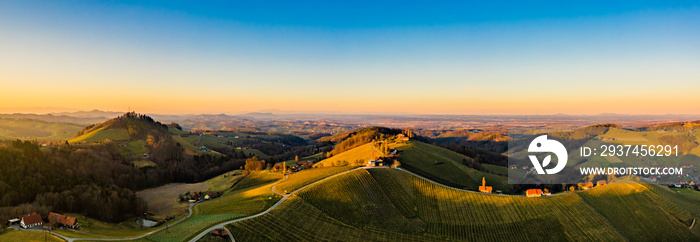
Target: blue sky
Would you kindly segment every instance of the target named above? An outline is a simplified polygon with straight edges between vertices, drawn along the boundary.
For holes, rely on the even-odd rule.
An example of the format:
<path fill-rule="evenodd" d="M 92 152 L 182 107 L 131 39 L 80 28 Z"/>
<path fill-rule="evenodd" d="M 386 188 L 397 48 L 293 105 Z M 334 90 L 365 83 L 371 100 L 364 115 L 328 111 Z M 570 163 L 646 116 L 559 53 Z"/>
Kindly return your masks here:
<path fill-rule="evenodd" d="M 137 1 L 0 1 L 0 53 L 0 80 L 7 88 L 0 90 L 0 111 L 47 107 L 122 110 L 129 106 L 145 112 L 182 113 L 234 113 L 267 109 L 312 112 L 384 112 L 469 114 L 624 113 L 699 113 L 690 103 L 700 102 L 696 94 L 700 87 L 700 9 L 694 1 L 629 1 L 612 3 L 600 1 L 497 2 L 323 1 L 296 3 L 289 1 L 223 2 Z"/>

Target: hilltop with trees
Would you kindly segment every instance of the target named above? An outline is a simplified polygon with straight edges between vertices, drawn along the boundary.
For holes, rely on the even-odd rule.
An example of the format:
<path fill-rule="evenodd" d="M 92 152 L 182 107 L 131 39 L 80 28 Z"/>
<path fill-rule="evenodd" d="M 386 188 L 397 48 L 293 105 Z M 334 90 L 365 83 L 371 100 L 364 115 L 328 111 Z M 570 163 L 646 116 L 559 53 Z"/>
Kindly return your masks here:
<path fill-rule="evenodd" d="M 202 154 L 188 154 L 182 144 L 176 141 L 168 131 L 168 127 L 147 116 L 131 112 L 105 122 L 89 126 L 80 131 L 71 142 L 59 142 L 44 144 L 32 141 L 14 141 L 0 142 L 0 186 L 0 220 L 31 212 L 38 212 L 45 216 L 50 211 L 81 214 L 100 220 L 110 222 L 118 222 L 143 213 L 147 207 L 147 202 L 137 198 L 134 191 L 175 182 L 199 182 L 245 165 L 245 160 L 222 155 Z M 147 159 L 152 165 L 140 167 L 133 161 Z"/>

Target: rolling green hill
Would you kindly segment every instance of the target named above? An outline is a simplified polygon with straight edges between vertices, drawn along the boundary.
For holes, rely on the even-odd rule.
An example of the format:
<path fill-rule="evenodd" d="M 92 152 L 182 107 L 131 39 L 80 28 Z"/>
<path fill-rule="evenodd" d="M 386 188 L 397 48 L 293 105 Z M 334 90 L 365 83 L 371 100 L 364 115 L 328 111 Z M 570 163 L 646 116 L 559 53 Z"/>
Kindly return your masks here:
<path fill-rule="evenodd" d="M 497 190 L 509 191 L 511 186 L 507 184 L 507 177 L 499 175 L 476 170 L 468 167 L 462 163 L 465 160 L 470 160 L 472 159 L 447 149 L 416 141 L 410 141 L 407 147 L 403 147 L 399 159 L 403 168 L 420 175 L 449 186 L 473 190 L 477 190 L 481 184 L 482 178 L 486 178 L 487 184 Z"/>
<path fill-rule="evenodd" d="M 154 120 L 146 115 L 142 115 L 131 112 L 110 120 L 98 124 L 87 126 L 68 142 L 96 142 L 106 140 L 120 141 L 127 140 L 145 140 L 148 136 L 169 137 L 170 133 L 167 126 Z"/>
<path fill-rule="evenodd" d="M 314 167 L 329 167 L 340 161 L 346 161 L 349 165 L 356 161 L 361 160 L 363 164 L 369 159 L 373 159 L 382 155 L 372 149 L 369 143 L 354 148 L 331 157 L 323 160 L 315 164 L 314 163 Z"/>
<path fill-rule="evenodd" d="M 187 132 L 171 127 L 169 127 L 147 116 L 138 114 L 132 112 L 104 122 L 85 127 L 67 142 L 74 143 L 80 142 L 85 143 L 101 142 L 107 140 L 119 142 L 124 145 L 124 150 L 126 156 L 132 159 L 141 159 L 142 154 L 148 153 L 145 142 L 151 137 L 154 141 L 161 140 L 178 144 L 185 149 L 185 153 L 189 155 L 199 155 L 208 154 L 220 156 L 220 153 L 212 150 L 202 151 L 199 146 L 196 146 L 186 138 L 181 137 L 182 134 L 187 134 Z M 248 152 L 262 155 L 262 152 L 255 151 Z M 193 135 L 190 136 L 196 139 L 199 136 Z"/>
<path fill-rule="evenodd" d="M 637 184 L 608 185 L 582 192 L 561 194 L 556 196 L 536 198 L 485 194 L 458 190 L 445 187 L 398 170 L 388 169 L 361 169 L 325 180 L 295 194 L 271 212 L 258 217 L 234 223 L 227 226 L 237 241 L 319 241 L 333 240 L 354 241 L 387 241 L 410 240 L 430 241 L 443 240 L 483 240 L 494 241 L 513 240 L 524 241 L 559 240 L 595 241 L 648 240 L 697 241 L 700 235 L 696 230 L 690 230 L 684 220 L 697 217 L 698 203 L 689 203 L 682 206 L 673 202 L 666 196 L 671 196 L 675 199 L 684 199 L 672 194 L 661 195 L 643 185 Z"/>
<path fill-rule="evenodd" d="M 129 134 L 127 130 L 123 128 L 113 128 L 101 127 L 69 140 L 68 142 L 72 143 L 77 142 L 97 142 L 106 140 L 119 141 L 129 140 Z"/>
<path fill-rule="evenodd" d="M 473 169 L 463 164 L 463 161 L 473 159 L 447 149 L 417 141 L 410 141 L 403 143 L 401 142 L 388 144 L 390 148 L 395 148 L 399 150 L 399 160 L 403 168 L 407 170 L 449 186 L 473 190 L 477 190 L 481 184 L 482 178 L 486 178 L 487 184 L 497 190 L 508 192 L 512 186 L 507 183 L 507 171 L 505 167 L 491 165 L 485 168 L 493 172 L 486 172 Z M 363 164 L 369 159 L 373 159 L 381 155 L 371 147 L 371 144 L 367 143 L 326 159 L 314 165 L 314 167 L 328 167 L 333 166 L 339 162 L 345 161 L 349 164 L 353 164 L 356 161 L 363 161 L 359 164 Z"/>

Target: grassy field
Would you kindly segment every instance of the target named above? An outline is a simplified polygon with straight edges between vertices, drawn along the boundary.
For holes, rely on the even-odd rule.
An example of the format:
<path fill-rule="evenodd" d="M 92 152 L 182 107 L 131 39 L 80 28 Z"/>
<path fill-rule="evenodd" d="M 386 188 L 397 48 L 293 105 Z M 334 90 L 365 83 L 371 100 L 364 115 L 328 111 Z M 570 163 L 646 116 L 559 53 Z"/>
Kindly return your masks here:
<path fill-rule="evenodd" d="M 191 191 L 207 191 L 209 186 L 206 183 L 202 182 L 201 183 L 187 184 L 170 184 L 137 192 L 137 195 L 147 201 L 149 212 L 163 216 L 169 216 L 182 213 L 189 205 L 188 203 L 181 203 L 177 201 L 179 195 Z"/>
<path fill-rule="evenodd" d="M 127 143 L 126 142 L 126 147 L 124 147 L 124 154 L 126 154 L 129 158 L 134 159 L 140 159 L 144 153 L 147 153 L 147 150 L 145 146 L 145 141 L 141 140 L 135 140 Z"/>
<path fill-rule="evenodd" d="M 180 130 L 176 128 L 172 127 L 168 127 L 168 131 L 172 134 L 177 135 L 186 134 L 189 132 L 181 130 Z"/>
<path fill-rule="evenodd" d="M 185 148 L 185 153 L 189 155 L 196 155 L 194 154 L 201 155 L 205 154 L 216 155 L 221 155 L 221 153 L 211 150 L 213 151 L 207 152 L 201 151 L 199 147 L 195 146 L 186 139 L 178 135 L 172 135 L 174 141 L 175 141 L 181 145 Z"/>
<path fill-rule="evenodd" d="M 282 175 L 278 173 L 271 173 L 267 171 L 258 171 L 250 174 L 244 178 L 233 188 L 225 193 L 222 197 L 201 203 L 195 206 L 193 216 L 189 219 L 179 224 L 172 226 L 166 231 L 162 231 L 146 238 L 149 240 L 156 241 L 185 241 L 190 238 L 195 236 L 200 232 L 213 225 L 228 220 L 248 216 L 264 211 L 278 201 L 280 197 L 275 195 L 271 190 L 271 186 L 282 178 Z"/>
<path fill-rule="evenodd" d="M 339 167 L 327 167 L 307 169 L 293 174 L 288 175 L 287 179 L 277 185 L 274 189 L 279 193 L 288 193 L 298 189 L 304 186 L 332 175 L 345 171 L 355 168 L 351 166 L 341 166 Z"/>
<path fill-rule="evenodd" d="M 224 191 L 230 189 L 241 177 L 244 172 L 243 170 L 235 170 L 223 174 L 208 180 L 204 182 L 208 185 L 208 190 L 213 191 Z"/>
<path fill-rule="evenodd" d="M 129 135 L 127 129 L 109 129 L 101 128 L 88 133 L 72 139 L 68 140 L 68 142 L 95 142 L 102 141 L 108 139 L 115 141 L 129 140 Z"/>
<path fill-rule="evenodd" d="M 47 241 L 56 242 L 60 242 L 65 241 L 51 234 L 46 234 L 40 231 L 22 231 L 11 229 L 7 229 L 0 232 L 0 241 L 7 242 L 42 242 Z"/>
<path fill-rule="evenodd" d="M 186 148 L 186 154 L 192 155 L 197 154 L 203 153 L 198 148 L 193 145 L 188 141 L 182 137 L 178 135 L 172 135 L 173 139 L 183 147 Z"/>
<path fill-rule="evenodd" d="M 71 138 L 79 131 L 83 128 L 83 126 L 74 124 L 64 123 L 53 123 L 34 120 L 22 119 L 17 120 L 13 119 L 0 119 L 0 140 L 9 139 L 28 139 L 51 140 L 66 140 Z"/>
<path fill-rule="evenodd" d="M 177 201 L 179 195 L 190 191 L 194 192 L 205 191 L 225 191 L 231 188 L 236 181 L 240 179 L 243 171 L 239 170 L 235 170 L 218 176 L 203 182 L 188 184 L 170 184 L 137 192 L 137 195 L 147 201 L 149 206 L 149 212 L 159 215 L 164 217 L 182 213 L 189 205 L 188 203 L 181 203 Z"/>
<path fill-rule="evenodd" d="M 393 169 L 371 169 L 355 171 L 331 178 L 298 193 L 266 215 L 232 224 L 228 226 L 235 238 L 242 241 L 326 241 L 341 240 L 345 241 L 452 240 L 524 241 L 563 240 L 614 241 L 637 240 L 697 241 L 699 237 L 675 218 L 687 218 L 688 211 L 640 185 L 610 185 L 578 193 L 568 193 L 550 197 L 532 198 L 517 196 L 492 195 L 446 188 Z"/>

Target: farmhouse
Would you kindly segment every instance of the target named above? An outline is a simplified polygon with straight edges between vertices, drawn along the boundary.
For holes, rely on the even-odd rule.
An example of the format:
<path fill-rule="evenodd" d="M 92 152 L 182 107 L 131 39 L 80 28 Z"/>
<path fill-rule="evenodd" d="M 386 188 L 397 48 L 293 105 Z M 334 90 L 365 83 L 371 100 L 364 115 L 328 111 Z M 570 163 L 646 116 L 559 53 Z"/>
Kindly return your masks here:
<path fill-rule="evenodd" d="M 297 170 L 302 170 L 306 168 L 309 168 L 313 166 L 313 162 L 309 161 L 299 161 L 298 163 L 297 161 L 293 168 L 295 168 Z"/>
<path fill-rule="evenodd" d="M 592 182 L 588 182 L 582 185 L 582 189 L 585 190 L 592 188 L 593 188 L 593 184 Z"/>
<path fill-rule="evenodd" d="M 403 134 L 398 134 L 400 135 L 397 135 L 399 140 L 404 141 L 409 141 L 409 137 Z"/>
<path fill-rule="evenodd" d="M 278 171 L 282 171 L 283 169 L 284 164 L 283 162 L 281 163 L 275 164 L 272 169 L 272 171 L 276 172 Z"/>
<path fill-rule="evenodd" d="M 383 166 L 384 164 L 382 159 L 375 159 L 377 160 L 370 159 L 367 164 L 368 167 Z"/>
<path fill-rule="evenodd" d="M 482 186 L 479 186 L 479 191 L 482 192 L 487 193 L 491 193 L 492 191 L 492 187 L 490 186 L 486 186 L 485 183 L 485 177 L 482 177 Z"/>
<path fill-rule="evenodd" d="M 30 228 L 35 226 L 39 226 L 43 224 L 43 221 L 40 215 L 35 212 L 31 214 L 27 214 L 20 217 L 20 223 L 21 227 L 26 228 L 24 229 Z"/>
<path fill-rule="evenodd" d="M 49 220 L 51 224 L 55 224 L 59 226 L 62 226 L 70 228 L 77 228 L 78 226 L 77 219 L 73 217 L 67 216 L 60 214 L 52 212 L 49 213 L 48 220 Z"/>
<path fill-rule="evenodd" d="M 526 197 L 538 197 L 542 196 L 543 193 L 541 189 L 529 189 L 527 190 L 526 191 Z"/>
<path fill-rule="evenodd" d="M 607 185 L 606 184 L 606 180 L 601 180 L 597 181 L 597 186 Z"/>
<path fill-rule="evenodd" d="M 224 229 L 214 229 L 213 231 L 212 229 L 211 235 L 225 237 L 229 236 L 228 235 L 228 230 Z"/>

